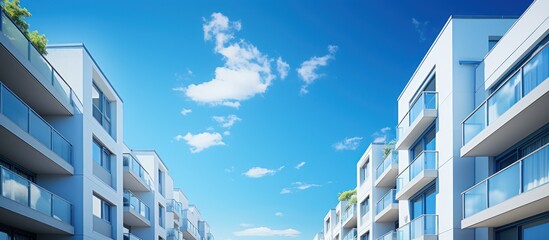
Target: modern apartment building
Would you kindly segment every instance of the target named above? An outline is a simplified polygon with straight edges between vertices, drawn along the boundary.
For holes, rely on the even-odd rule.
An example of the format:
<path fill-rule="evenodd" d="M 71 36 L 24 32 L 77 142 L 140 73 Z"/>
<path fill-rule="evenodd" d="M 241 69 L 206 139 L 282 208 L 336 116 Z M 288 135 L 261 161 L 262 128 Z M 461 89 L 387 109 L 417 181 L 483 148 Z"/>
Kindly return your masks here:
<path fill-rule="evenodd" d="M 357 164 L 358 226 L 358 239 L 439 239 L 516 240 L 546 239 L 549 228 L 549 183 L 549 149 L 549 80 L 549 10 L 549 0 L 536 0 L 520 17 L 452 16 L 447 22 L 405 87 L 398 99 L 398 121 L 395 151 L 383 150 L 383 157 L 378 157 L 372 144 Z M 334 229 L 327 229 L 327 221 L 337 216 L 337 207 L 324 218 L 325 239 L 338 239 Z M 371 204 L 376 201 L 375 217 L 369 217 L 363 207 Z M 376 167 L 375 177 L 367 178 L 373 172 L 369 163 Z M 367 225 L 369 221 L 379 224 Z"/>
<path fill-rule="evenodd" d="M 202 232 L 189 236 L 184 236 L 188 220 L 187 211 L 199 212 L 191 205 L 181 190 L 174 190 L 174 184 L 167 167 L 155 151 L 131 149 L 124 144 L 123 123 L 123 102 L 87 49 L 81 44 L 58 45 L 48 47 L 48 56 L 41 55 L 2 9 L 0 31 L 0 218 L 0 239 L 176 239 L 209 240 L 213 238 L 208 225 L 200 216 L 193 216 L 192 221 L 201 222 Z"/>

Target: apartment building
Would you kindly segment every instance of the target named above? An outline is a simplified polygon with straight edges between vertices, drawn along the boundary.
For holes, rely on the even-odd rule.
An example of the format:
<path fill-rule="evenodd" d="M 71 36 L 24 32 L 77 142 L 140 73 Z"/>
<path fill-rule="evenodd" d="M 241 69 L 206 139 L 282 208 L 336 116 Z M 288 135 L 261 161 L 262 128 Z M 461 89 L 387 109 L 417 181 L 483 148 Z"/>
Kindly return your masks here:
<path fill-rule="evenodd" d="M 197 212 L 196 207 L 191 205 L 181 190 L 174 190 L 174 184 L 167 167 L 156 152 L 151 150 L 133 150 L 124 144 L 123 123 L 123 101 L 83 44 L 49 45 L 47 56 L 40 54 L 2 9 L 0 31 L 0 135 L 0 239 L 176 239 L 213 240 L 209 225 L 199 215 L 192 220 L 201 223 L 203 235 L 184 236 L 187 211 Z"/>
<path fill-rule="evenodd" d="M 549 183 L 549 151 L 547 147 L 549 140 L 549 65 L 549 0 L 537 0 L 519 17 L 451 16 L 410 79 L 398 99 L 398 115 L 397 140 L 393 151 L 383 149 L 383 158 L 376 157 L 371 145 L 357 164 L 358 226 L 358 239 L 475 239 L 479 240 L 546 239 L 549 228 Z M 337 207 L 324 218 L 325 239 L 335 239 L 334 229 L 327 228 L 327 223 L 337 215 Z M 373 219 L 366 214 L 363 206 L 372 205 L 368 198 L 377 201 Z M 371 173 L 369 162 L 376 166 L 375 178 L 367 178 Z M 368 226 L 369 221 L 382 224 Z"/>

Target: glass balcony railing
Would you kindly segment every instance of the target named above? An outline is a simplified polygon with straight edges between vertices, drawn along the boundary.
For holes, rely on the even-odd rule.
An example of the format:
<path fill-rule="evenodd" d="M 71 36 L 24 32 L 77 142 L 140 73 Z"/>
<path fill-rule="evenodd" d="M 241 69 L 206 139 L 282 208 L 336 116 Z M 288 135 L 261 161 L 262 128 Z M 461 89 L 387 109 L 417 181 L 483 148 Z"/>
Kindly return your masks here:
<path fill-rule="evenodd" d="M 464 120 L 462 124 L 463 140 L 464 145 L 477 135 L 497 119 L 540 84 L 549 78 L 549 52 L 548 43 L 546 43 L 529 59 L 500 86 Z"/>
<path fill-rule="evenodd" d="M 170 228 L 169 230 L 168 228 L 168 239 L 175 240 L 183 240 L 183 236 L 179 229 L 174 228 Z"/>
<path fill-rule="evenodd" d="M 392 150 L 378 166 L 376 169 L 376 179 L 380 177 L 384 172 L 387 169 L 393 164 L 398 164 L 398 151 L 396 150 Z"/>
<path fill-rule="evenodd" d="M 72 145 L 67 140 L 39 115 L 27 105 L 17 96 L 3 84 L 0 82 L 0 114 L 4 115 L 23 130 L 28 133 L 67 162 L 72 164 Z"/>
<path fill-rule="evenodd" d="M 5 12 L 1 6 L 0 7 L 1 22 L 0 31 L 5 37 L 15 48 L 19 53 L 26 57 L 26 58 L 38 71 L 43 77 L 37 77 L 42 84 L 47 85 L 51 85 L 60 95 L 64 100 L 69 101 L 72 105 L 74 97 L 80 104 L 81 102 L 74 94 L 72 89 L 59 74 L 51 64 L 36 48 L 31 42 L 25 33 L 15 25 L 13 21 Z"/>
<path fill-rule="evenodd" d="M 462 193 L 463 205 L 463 217 L 467 218 L 483 210 L 494 206 L 520 194 L 531 190 L 549 182 L 549 143 L 502 170 L 496 173 Z"/>
<path fill-rule="evenodd" d="M 420 173 L 425 170 L 436 170 L 438 166 L 438 151 L 425 150 L 418 156 L 412 162 L 403 172 L 401 172 L 397 178 L 397 187 L 396 191 L 398 192 L 405 186 Z"/>
<path fill-rule="evenodd" d="M 397 127 L 397 142 L 402 137 L 405 132 L 408 132 L 408 129 L 411 125 L 417 118 L 422 111 L 427 109 L 431 109 L 436 110 L 438 107 L 438 93 L 433 91 L 423 91 L 419 97 L 412 103 L 409 111 L 400 122 Z"/>
<path fill-rule="evenodd" d="M 344 222 L 351 218 L 351 217 L 356 216 L 356 204 L 352 204 L 344 211 L 342 219 Z"/>
<path fill-rule="evenodd" d="M 386 193 L 382 198 L 382 199 L 377 202 L 376 207 L 376 214 L 378 214 L 382 211 L 389 206 L 394 203 L 398 203 L 398 202 L 395 197 L 396 193 L 396 189 L 392 189 Z"/>
<path fill-rule="evenodd" d="M 55 195 L 27 179 L 4 167 L 0 166 L 0 181 L 1 179 L 0 190 L 2 196 L 23 205 L 47 215 L 67 224 L 72 225 L 72 205 L 67 201 Z"/>
<path fill-rule="evenodd" d="M 140 240 L 142 239 L 130 233 L 124 233 L 123 238 L 125 240 Z"/>
<path fill-rule="evenodd" d="M 175 213 L 179 215 L 181 215 L 182 206 L 180 202 L 179 202 L 174 199 L 170 199 L 169 201 L 168 199 L 168 211 Z"/>
<path fill-rule="evenodd" d="M 141 216 L 150 221 L 150 208 L 141 201 L 140 199 L 133 195 L 133 193 L 127 190 L 124 191 L 123 205 L 127 207 L 129 207 L 141 215 Z"/>
<path fill-rule="evenodd" d="M 402 240 L 425 239 L 421 237 L 424 237 L 429 235 L 434 236 L 438 235 L 438 216 L 436 215 L 426 214 L 428 215 L 422 215 L 401 227 L 397 231 L 397 239 Z"/>
<path fill-rule="evenodd" d="M 198 228 L 191 223 L 187 218 L 183 223 L 182 227 L 181 227 L 183 231 L 187 231 L 188 232 L 192 235 L 193 235 L 197 240 L 200 236 Z"/>
<path fill-rule="evenodd" d="M 357 240 L 357 230 L 358 229 L 354 228 L 348 232 L 343 239 L 344 240 Z"/>
<path fill-rule="evenodd" d="M 397 233 L 395 231 L 391 231 L 382 236 L 376 239 L 379 240 L 397 240 Z"/>
<path fill-rule="evenodd" d="M 153 190 L 153 183 L 152 179 L 149 174 L 135 158 L 130 154 L 125 153 L 123 156 L 123 166 L 128 168 L 140 178 L 142 179 L 149 188 L 149 189 Z"/>

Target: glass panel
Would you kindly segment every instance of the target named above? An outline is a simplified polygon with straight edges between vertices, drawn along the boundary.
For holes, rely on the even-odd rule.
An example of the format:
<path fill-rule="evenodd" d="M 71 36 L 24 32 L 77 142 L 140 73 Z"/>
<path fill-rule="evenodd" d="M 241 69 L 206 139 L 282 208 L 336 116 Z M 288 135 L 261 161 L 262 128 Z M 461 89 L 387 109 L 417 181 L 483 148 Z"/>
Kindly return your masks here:
<path fill-rule="evenodd" d="M 12 172 L 3 168 L 1 169 L 2 177 L 2 196 L 6 198 L 10 199 L 19 203 L 26 206 L 29 206 L 29 191 L 28 180 L 20 176 L 19 176 Z"/>
<path fill-rule="evenodd" d="M 519 170 L 520 164 L 516 164 L 512 166 L 488 179 L 489 198 L 489 208 L 504 201 L 518 194 L 520 190 L 519 175 Z"/>
<path fill-rule="evenodd" d="M 436 212 L 436 200 L 435 187 L 431 187 L 424 195 L 425 195 L 425 210 L 424 214 L 435 214 Z"/>
<path fill-rule="evenodd" d="M 92 157 L 94 161 L 100 165 L 102 164 L 101 158 L 102 156 L 102 148 L 94 139 L 92 147 Z"/>
<path fill-rule="evenodd" d="M 523 95 L 527 94 L 549 77 L 549 48 L 546 47 L 545 49 L 541 51 L 538 55 L 531 59 L 523 68 Z"/>
<path fill-rule="evenodd" d="M 438 234 L 437 225 L 437 219 L 435 215 L 426 215 L 424 221 L 424 235 L 434 235 Z"/>
<path fill-rule="evenodd" d="M 463 124 L 464 143 L 467 143 L 481 131 L 485 128 L 486 124 L 486 117 L 485 113 L 486 109 L 486 104 L 484 104 L 479 108 L 467 119 L 465 121 Z"/>
<path fill-rule="evenodd" d="M 468 217 L 483 210 L 487 207 L 487 196 L 486 187 L 487 183 L 486 181 L 464 193 L 464 205 L 465 203 L 464 210 L 464 217 Z"/>
<path fill-rule="evenodd" d="M 94 107 L 98 109 L 99 109 L 100 112 L 102 106 L 101 103 L 101 93 L 95 84 L 94 83 L 92 90 L 92 102 Z"/>
<path fill-rule="evenodd" d="M 408 125 L 411 125 L 424 108 L 424 94 L 421 94 L 421 95 L 417 101 L 411 106 L 409 114 L 410 114 L 409 121 Z"/>
<path fill-rule="evenodd" d="M 497 92 L 490 97 L 488 101 L 488 123 L 490 124 L 498 118 L 517 102 L 521 97 L 520 84 L 521 76 L 519 71 L 513 77 L 497 90 Z"/>
<path fill-rule="evenodd" d="M 53 136 L 53 151 L 62 158 L 68 162 L 71 163 L 71 153 L 72 147 L 69 142 L 56 132 L 54 131 L 52 132 Z"/>
<path fill-rule="evenodd" d="M 43 190 L 37 186 L 33 184 L 30 184 L 30 206 L 31 208 L 39 211 L 49 216 L 51 216 L 52 196 L 50 193 Z"/>
<path fill-rule="evenodd" d="M 72 91 L 68 84 L 66 83 L 56 71 L 53 71 L 53 79 L 54 77 L 53 85 L 56 90 L 57 88 L 57 90 L 66 101 L 70 100 L 71 93 Z"/>
<path fill-rule="evenodd" d="M 29 110 L 27 106 L 22 102 L 10 91 L 6 88 L 2 86 L 2 99 L 1 101 L 3 114 L 25 131 L 28 132 L 28 116 Z"/>
<path fill-rule="evenodd" d="M 514 227 L 501 231 L 496 232 L 496 240 L 518 240 L 518 229 L 515 227 Z"/>
<path fill-rule="evenodd" d="M 46 61 L 43 57 L 34 47 L 30 47 L 30 61 L 43 76 L 45 80 L 50 81 L 51 81 L 52 75 L 52 69 L 51 67 Z M 50 85 L 50 82 L 48 82 L 45 84 Z"/>
<path fill-rule="evenodd" d="M 418 196 L 417 198 L 412 200 L 411 203 L 412 210 L 411 213 L 411 218 L 414 219 L 418 218 L 419 216 L 423 215 L 424 211 L 423 209 L 424 203 L 423 205 L 423 200 L 422 196 Z"/>
<path fill-rule="evenodd" d="M 547 234 L 549 231 L 549 219 L 545 219 L 523 227 L 523 235 L 522 239 L 525 240 L 546 240 L 547 238 Z"/>
<path fill-rule="evenodd" d="M 54 210 L 53 213 L 53 217 L 59 220 L 68 224 L 71 224 L 71 214 L 72 210 L 71 209 L 71 205 L 67 202 L 55 196 L 54 195 L 53 202 L 53 206 Z"/>
<path fill-rule="evenodd" d="M 400 240 L 410 240 L 410 224 L 408 224 L 402 227 L 397 230 L 397 239 Z"/>
<path fill-rule="evenodd" d="M 424 136 L 423 140 L 425 144 L 425 150 L 435 150 L 436 148 L 436 140 L 435 129 L 433 128 Z"/>
<path fill-rule="evenodd" d="M 101 218 L 102 218 L 101 211 L 102 213 L 102 200 L 94 195 L 93 196 L 93 201 L 92 199 L 93 207 L 93 213 L 96 217 Z"/>
<path fill-rule="evenodd" d="M 424 220 L 426 220 L 422 217 L 419 218 L 414 220 L 413 220 L 410 225 L 411 225 L 411 235 L 412 239 L 415 239 L 420 237 L 424 235 L 424 231 L 425 227 Z"/>
<path fill-rule="evenodd" d="M 0 240 L 10 240 L 10 236 L 5 232 L 4 233 L 1 229 L 0 232 Z"/>
<path fill-rule="evenodd" d="M 7 16 L 3 13 L 2 16 L 2 32 L 6 38 L 10 40 L 11 44 L 26 58 L 28 57 L 28 41 L 21 31 L 17 28 Z"/>
<path fill-rule="evenodd" d="M 45 122 L 35 113 L 31 111 L 30 114 L 30 119 L 29 117 L 30 122 L 29 127 L 30 125 L 29 133 L 35 138 L 41 142 L 46 146 L 51 149 L 51 134 L 52 130 L 50 126 Z"/>
<path fill-rule="evenodd" d="M 424 96 L 424 101 L 425 109 L 436 109 L 436 103 L 437 105 L 436 96 L 437 96 L 436 93 L 430 92 L 426 92 Z"/>
<path fill-rule="evenodd" d="M 523 191 L 528 191 L 534 188 L 549 182 L 549 147 L 547 146 L 530 155 L 522 161 L 522 166 L 523 186 Z"/>

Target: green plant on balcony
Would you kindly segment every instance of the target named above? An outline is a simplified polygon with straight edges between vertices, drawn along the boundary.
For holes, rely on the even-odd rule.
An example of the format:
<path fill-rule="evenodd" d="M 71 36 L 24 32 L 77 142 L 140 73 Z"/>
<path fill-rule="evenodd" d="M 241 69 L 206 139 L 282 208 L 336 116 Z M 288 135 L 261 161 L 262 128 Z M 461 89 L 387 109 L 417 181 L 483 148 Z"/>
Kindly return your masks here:
<path fill-rule="evenodd" d="M 353 205 L 357 203 L 357 198 L 356 193 L 357 193 L 356 189 L 351 189 L 353 190 L 348 190 L 338 194 L 338 200 L 341 201 L 348 201 L 347 208 L 345 209 L 348 209 Z"/>
<path fill-rule="evenodd" d="M 29 29 L 29 25 L 24 19 L 31 16 L 31 13 L 27 9 L 20 6 L 20 0 L 4 0 L 1 5 L 5 11 L 13 21 L 17 27 L 21 29 L 28 37 L 32 43 L 41 54 L 47 54 L 46 46 L 48 41 L 44 34 L 40 34 L 35 30 L 31 32 Z"/>
<path fill-rule="evenodd" d="M 384 159 L 394 150 L 395 146 L 395 142 L 396 141 L 392 140 L 391 141 L 385 144 L 383 151 L 383 159 Z"/>

